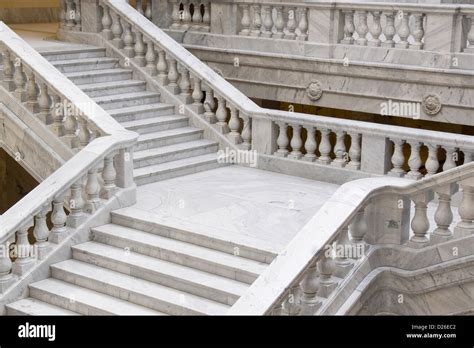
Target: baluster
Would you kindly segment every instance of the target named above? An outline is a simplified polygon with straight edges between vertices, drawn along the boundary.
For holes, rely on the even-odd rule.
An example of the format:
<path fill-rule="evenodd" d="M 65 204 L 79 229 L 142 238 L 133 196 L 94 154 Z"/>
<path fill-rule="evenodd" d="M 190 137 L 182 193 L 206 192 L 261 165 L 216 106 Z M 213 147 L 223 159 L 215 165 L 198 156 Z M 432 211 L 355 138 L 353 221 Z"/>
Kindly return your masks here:
<path fill-rule="evenodd" d="M 16 253 L 17 257 L 12 267 L 12 273 L 16 274 L 20 276 L 26 273 L 35 263 L 35 259 L 36 255 L 34 255 L 33 250 L 34 250 L 30 244 L 28 237 L 28 230 L 31 225 L 31 221 L 29 221 L 21 226 L 18 230 L 16 234 Z"/>
<path fill-rule="evenodd" d="M 268 38 L 272 37 L 273 22 L 272 15 L 272 7 L 270 6 L 264 6 L 263 8 L 262 6 L 263 14 L 263 31 L 261 35 L 263 37 Z"/>
<path fill-rule="evenodd" d="M 191 19 L 191 23 L 192 21 L 193 25 L 192 29 L 197 31 L 201 29 L 202 27 L 203 16 L 202 16 L 200 4 L 197 1 L 194 5 L 194 10 Z"/>
<path fill-rule="evenodd" d="M 185 66 L 181 66 L 181 77 L 179 83 L 180 95 L 180 99 L 186 104 L 188 104 L 192 102 L 191 91 L 191 87 L 190 76 L 189 72 Z"/>
<path fill-rule="evenodd" d="M 410 170 L 407 175 L 407 177 L 413 179 L 417 180 L 421 179 L 422 175 L 419 170 L 420 166 L 421 168 L 422 163 L 420 155 L 420 148 L 422 143 L 415 141 L 413 141 L 409 143 L 411 148 L 411 152 L 410 157 L 408 163 Z"/>
<path fill-rule="evenodd" d="M 282 122 L 276 122 L 279 127 L 279 135 L 277 139 L 278 150 L 276 151 L 274 155 L 277 156 L 281 157 L 285 157 L 287 156 L 289 151 L 288 150 L 289 141 L 287 131 L 288 126 L 286 123 Z"/>
<path fill-rule="evenodd" d="M 393 39 L 396 34 L 395 21 L 395 17 L 396 13 L 392 11 L 388 12 L 384 12 L 386 23 L 383 32 L 386 39 L 382 44 L 383 47 L 390 47 L 388 48 L 394 47 L 395 43 Z"/>
<path fill-rule="evenodd" d="M 400 41 L 394 45 L 398 48 L 408 48 L 409 44 L 408 42 L 408 38 L 410 34 L 409 21 L 409 13 L 403 12 L 403 10 L 400 14 L 401 22 L 397 30 L 397 33 L 400 38 Z"/>
<path fill-rule="evenodd" d="M 6 289 L 10 286 L 13 280 L 12 273 L 11 274 L 12 267 L 12 263 L 10 258 L 10 254 L 8 251 L 8 244 L 0 245 L 0 249 L 1 248 L 6 251 L 5 252 L 1 252 L 0 255 L 0 293 L 4 293 Z"/>
<path fill-rule="evenodd" d="M 252 22 L 250 16 L 250 5 L 246 4 L 242 4 L 244 5 L 240 5 L 242 9 L 242 14 L 241 25 L 242 29 L 239 33 L 239 35 L 246 36 L 250 35 L 250 26 Z"/>
<path fill-rule="evenodd" d="M 254 36 L 256 37 L 260 36 L 262 23 L 260 9 L 260 5 L 252 5 L 253 10 L 253 14 L 252 27 L 250 32 L 250 36 Z"/>
<path fill-rule="evenodd" d="M 147 46 L 147 50 L 145 58 L 146 62 L 146 66 L 145 69 L 150 75 L 154 76 L 157 74 L 156 57 L 154 46 L 154 44 L 152 40 L 147 38 L 146 40 Z"/>
<path fill-rule="evenodd" d="M 47 125 L 51 123 L 52 122 L 51 107 L 51 99 L 47 85 L 43 82 L 40 82 L 40 94 L 38 99 L 38 103 L 39 113 L 38 117 L 43 123 Z M 57 106 L 54 107 L 62 108 L 61 107 L 61 105 Z"/>
<path fill-rule="evenodd" d="M 205 111 L 204 116 L 207 121 L 212 124 L 216 123 L 217 121 L 214 111 L 216 107 L 212 88 L 208 85 L 206 91 L 205 96 L 204 107 Z"/>
<path fill-rule="evenodd" d="M 288 158 L 295 159 L 300 159 L 302 156 L 301 148 L 303 144 L 302 142 L 301 135 L 301 126 L 296 124 L 292 124 L 291 126 L 293 131 L 292 139 L 290 144 L 292 149 L 291 153 L 288 156 Z"/>
<path fill-rule="evenodd" d="M 89 130 L 88 127 L 87 119 L 84 117 L 79 117 L 79 142 L 80 148 L 82 148 L 86 147 L 89 143 L 91 139 L 91 135 Z"/>
<path fill-rule="evenodd" d="M 157 79 L 162 86 L 164 86 L 168 84 L 168 68 L 165 56 L 165 51 L 161 49 L 158 49 L 158 60 L 156 68 L 157 68 L 157 72 L 158 74 Z"/>
<path fill-rule="evenodd" d="M 427 215 L 427 203 L 429 202 L 429 198 L 427 194 L 422 193 L 416 195 L 411 198 L 415 205 L 415 211 L 414 216 L 411 222 L 411 227 L 413 231 L 414 235 L 410 239 L 410 245 L 414 247 L 421 247 L 429 241 L 427 235 L 430 225 Z"/>
<path fill-rule="evenodd" d="M 423 23 L 424 15 L 422 14 L 414 14 L 415 21 L 413 30 L 412 35 L 414 39 L 414 43 L 410 44 L 410 48 L 413 49 L 417 49 L 419 50 L 423 48 L 423 44 L 422 40 L 424 36 L 424 32 Z"/>
<path fill-rule="evenodd" d="M 30 70 L 27 74 L 28 80 L 26 87 L 27 95 L 27 107 L 31 112 L 36 113 L 37 113 L 39 109 L 38 102 L 39 91 L 38 87 L 36 83 L 34 72 Z"/>
<path fill-rule="evenodd" d="M 326 165 L 330 164 L 331 160 L 330 155 L 331 149 L 331 145 L 329 137 L 330 133 L 330 129 L 322 129 L 320 130 L 321 134 L 321 140 L 319 148 L 320 156 L 318 160 L 318 163 L 324 164 Z"/>
<path fill-rule="evenodd" d="M 74 22 L 75 20 L 75 25 L 74 29 L 78 31 L 81 31 L 82 27 L 82 22 L 81 5 L 81 1 L 79 0 L 74 0 L 75 10 L 74 17 L 75 15 Z"/>
<path fill-rule="evenodd" d="M 243 121 L 242 140 L 243 138 L 242 148 L 246 150 L 250 150 L 251 149 L 252 131 L 252 122 L 251 118 L 247 115 L 243 113 L 241 113 L 241 118 L 242 116 Z"/>
<path fill-rule="evenodd" d="M 180 90 L 177 83 L 179 76 L 177 68 L 177 62 L 174 58 L 170 57 L 169 58 L 169 66 L 168 77 L 169 83 L 167 87 L 174 95 L 179 94 Z"/>
<path fill-rule="evenodd" d="M 474 15 L 471 15 L 469 16 L 470 20 L 470 26 L 469 31 L 467 35 L 468 48 L 473 48 L 474 46 Z"/>
<path fill-rule="evenodd" d="M 7 90 L 8 91 L 12 91 L 14 88 L 14 67 L 12 61 L 10 52 L 6 49 L 3 54 L 3 82 L 2 80 L 3 85 Z"/>
<path fill-rule="evenodd" d="M 144 45 L 142 33 L 137 29 L 136 28 L 135 35 L 135 45 L 134 47 L 135 55 L 134 59 L 138 66 L 143 67 L 144 67 L 146 62 L 145 55 L 145 45 Z"/>
<path fill-rule="evenodd" d="M 291 288 L 285 299 L 282 304 L 282 308 L 281 313 L 283 315 L 289 316 L 290 315 L 297 315 L 299 314 L 301 310 L 301 306 L 298 286 L 293 286 L 295 287 Z"/>
<path fill-rule="evenodd" d="M 116 184 L 116 180 L 117 174 L 115 169 L 114 162 L 115 153 L 109 155 L 105 157 L 104 162 L 104 167 L 102 171 L 102 176 L 104 184 L 103 187 L 103 192 L 102 194 L 105 199 L 108 200 L 112 198 L 116 192 L 117 189 Z"/>
<path fill-rule="evenodd" d="M 346 132 L 341 130 L 337 131 L 336 132 L 336 143 L 334 149 L 335 157 L 336 157 L 332 163 L 330 164 L 339 167 L 345 167 L 347 162 L 347 155 L 345 143 L 345 138 Z"/>
<path fill-rule="evenodd" d="M 362 256 L 362 249 L 360 254 L 351 251 L 349 255 L 348 255 L 346 247 L 351 247 L 351 250 L 355 250 L 351 243 L 349 239 L 349 234 L 348 227 L 346 226 L 341 229 L 340 236 L 337 242 L 337 247 L 342 247 L 343 251 L 342 256 L 338 249 L 336 250 L 334 264 L 335 262 L 335 268 L 334 275 L 340 278 L 345 278 L 349 272 L 353 267 L 354 264 L 351 258 L 353 259 L 358 258 Z M 361 249 L 360 243 L 357 247 L 358 251 Z"/>
<path fill-rule="evenodd" d="M 136 0 L 136 10 L 142 15 L 144 15 L 142 0 Z"/>
<path fill-rule="evenodd" d="M 84 210 L 88 213 L 91 214 L 95 213 L 100 206 L 100 198 L 99 200 L 100 186 L 98 180 L 98 168 L 92 168 L 88 170 L 87 181 L 85 189 L 87 197 L 86 202 L 84 206 Z"/>
<path fill-rule="evenodd" d="M 74 6 L 74 1 L 72 0 L 66 0 L 66 26 L 67 30 L 71 30 L 74 29 L 75 23 L 74 25 L 75 12 L 73 8 Z"/>
<path fill-rule="evenodd" d="M 314 262 L 306 271 L 300 286 L 302 294 L 301 300 L 302 308 L 301 315 L 313 315 L 320 306 L 321 304 L 317 297 L 320 287 L 320 281 L 318 275 L 317 266 Z"/>
<path fill-rule="evenodd" d="M 373 21 L 370 31 L 372 38 L 368 43 L 369 46 L 376 47 L 380 46 L 381 43 L 380 36 L 382 32 L 381 23 L 380 24 L 381 18 L 381 11 L 374 11 L 370 13 L 372 13 L 372 17 Z"/>
<path fill-rule="evenodd" d="M 452 148 L 446 147 L 446 159 L 442 169 L 442 171 L 446 171 L 450 169 L 454 168 L 457 166 L 456 162 L 458 158 L 458 153 L 456 148 Z"/>
<path fill-rule="evenodd" d="M 401 177 L 405 175 L 405 170 L 402 168 L 405 162 L 405 159 L 403 151 L 403 146 L 405 142 L 404 140 L 398 139 L 393 139 L 392 141 L 394 144 L 394 152 L 392 158 L 392 162 L 393 168 L 391 169 L 390 174 L 394 176 Z"/>
<path fill-rule="evenodd" d="M 64 193 L 55 197 L 53 201 L 53 211 L 51 217 L 51 221 L 53 224 L 49 238 L 50 241 L 54 243 L 59 243 L 63 241 L 67 236 L 67 229 L 66 224 L 67 220 L 67 216 L 64 209 Z"/>
<path fill-rule="evenodd" d="M 353 44 L 354 42 L 353 35 L 355 31 L 354 18 L 354 11 L 350 10 L 348 11 L 343 11 L 344 15 L 345 22 L 344 29 L 344 39 L 340 42 L 343 44 Z"/>
<path fill-rule="evenodd" d="M 356 244 L 361 244 L 365 243 L 364 238 L 368 230 L 368 227 L 366 222 L 365 211 L 364 207 L 357 212 L 349 225 L 349 231 L 350 237 L 352 242 Z"/>
<path fill-rule="evenodd" d="M 229 128 L 226 121 L 227 119 L 227 114 L 226 101 L 222 96 L 218 95 L 217 96 L 217 102 L 218 100 L 216 114 L 217 121 L 216 126 L 221 133 L 225 134 L 229 132 Z"/>
<path fill-rule="evenodd" d="M 189 29 L 191 25 L 191 21 L 190 2 L 189 0 L 182 0 L 183 8 L 181 15 L 182 22 L 181 27 L 182 30 L 187 30 Z"/>
<path fill-rule="evenodd" d="M 146 3 L 146 7 L 144 15 L 148 20 L 152 21 L 152 0 L 147 0 Z"/>
<path fill-rule="evenodd" d="M 234 144 L 239 144 L 242 142 L 242 138 L 239 132 L 240 128 L 240 124 L 239 113 L 238 109 L 235 106 L 231 105 L 229 106 L 230 110 L 230 117 L 228 127 L 229 125 L 230 132 L 228 135 L 230 141 Z"/>
<path fill-rule="evenodd" d="M 203 26 L 204 26 L 203 30 L 208 31 L 210 30 L 210 5 L 208 1 L 204 1 L 203 3 L 203 7 L 204 13 L 202 18 Z"/>
<path fill-rule="evenodd" d="M 66 143 L 73 149 L 78 148 L 79 144 L 76 133 L 77 133 L 77 127 L 78 125 L 77 120 L 72 110 L 68 110 L 68 109 L 65 104 L 64 106 L 65 118 L 64 124 Z M 66 105 L 69 102 L 65 101 Z"/>
<path fill-rule="evenodd" d="M 285 34 L 284 38 L 286 39 L 290 39 L 292 40 L 296 38 L 296 32 L 295 34 L 296 26 L 296 12 L 295 8 L 291 7 L 289 7 L 287 11 L 288 11 L 288 20 L 286 26 L 287 33 Z"/>
<path fill-rule="evenodd" d="M 446 186 L 436 187 L 434 191 L 438 194 L 438 204 L 437 209 L 435 213 L 434 219 L 437 225 L 437 227 L 433 232 L 430 238 L 432 243 L 436 243 L 448 240 L 448 239 L 452 238 L 453 234 L 449 228 L 453 220 L 453 213 L 451 207 L 451 203 L 452 185 L 444 185 Z"/>
<path fill-rule="evenodd" d="M 60 0 L 60 9 L 59 13 L 60 27 L 62 29 L 66 29 L 66 24 L 67 26 L 66 19 L 67 14 L 66 7 L 66 0 Z"/>
<path fill-rule="evenodd" d="M 37 255 L 40 260 L 44 258 L 50 250 L 51 246 L 48 241 L 49 231 L 46 220 L 47 214 L 49 212 L 51 205 L 47 202 L 42 208 L 40 212 L 35 215 L 35 223 L 33 231 L 34 236 L 36 241 L 35 245 L 37 249 Z"/>
<path fill-rule="evenodd" d="M 310 126 L 306 126 L 308 127 L 305 127 L 307 131 L 307 136 L 305 144 L 305 149 L 306 153 L 303 158 L 305 160 L 310 162 L 314 162 L 317 158 L 315 152 L 317 148 L 316 138 L 315 133 L 316 135 L 316 131 L 315 127 Z"/>
<path fill-rule="evenodd" d="M 461 221 L 457 224 L 455 228 L 455 232 L 457 237 L 462 237 L 474 234 L 474 181 L 471 177 L 470 179 L 466 179 L 459 182 L 460 186 L 462 190 L 462 199 L 458 211 Z"/>
<path fill-rule="evenodd" d="M 346 167 L 356 170 L 360 170 L 361 164 L 361 134 L 357 133 L 350 133 L 351 139 L 351 143 L 349 153 L 350 160 Z"/>
<path fill-rule="evenodd" d="M 307 8 L 302 8 L 300 11 L 300 17 L 298 26 L 299 32 L 297 36 L 297 40 L 304 41 L 306 41 L 308 36 L 307 34 L 308 30 Z"/>
<path fill-rule="evenodd" d="M 204 107 L 202 101 L 204 94 L 202 90 L 202 86 L 201 81 L 198 76 L 194 76 L 193 79 L 193 85 L 194 85 L 192 94 L 193 102 L 192 109 L 198 114 L 202 114 L 204 111 Z"/>
<path fill-rule="evenodd" d="M 111 29 L 112 21 L 110 14 L 110 10 L 108 6 L 103 6 L 102 26 L 102 35 L 106 40 L 110 40 L 114 37 L 113 36 Z"/>
<path fill-rule="evenodd" d="M 25 74 L 23 68 L 23 64 L 20 59 L 21 58 L 17 58 L 15 61 L 15 67 L 14 78 L 15 88 L 14 95 L 19 101 L 24 102 L 26 101 L 27 97 L 25 86 L 26 82 L 26 79 Z"/>
<path fill-rule="evenodd" d="M 355 44 L 364 46 L 367 45 L 367 39 L 366 37 L 369 30 L 367 23 L 367 11 L 363 10 L 359 11 L 357 11 L 358 17 L 358 24 L 356 28 L 356 32 L 357 32 L 359 37 L 358 37 Z"/>
<path fill-rule="evenodd" d="M 122 34 L 123 32 L 122 27 L 119 16 L 115 13 L 112 13 L 111 16 L 112 20 L 112 24 L 111 29 L 113 36 L 112 44 L 116 47 L 120 49 L 124 48 L 124 43 L 122 39 Z"/>
<path fill-rule="evenodd" d="M 283 7 L 281 6 L 276 6 L 275 8 L 276 12 L 276 16 L 275 25 L 276 32 L 274 33 L 273 33 L 272 37 L 277 39 L 281 39 L 284 37 L 284 33 L 285 23 L 283 16 Z"/>
<path fill-rule="evenodd" d="M 71 194 L 69 202 L 70 213 L 67 219 L 67 225 L 74 228 L 79 226 L 84 220 L 84 214 L 83 209 L 84 205 L 84 201 L 82 197 L 82 180 L 80 179 L 71 186 Z"/>
<path fill-rule="evenodd" d="M 335 269 L 334 260 L 323 252 L 317 265 L 318 270 L 320 275 L 319 280 L 320 287 L 318 295 L 322 297 L 327 298 L 335 288 L 337 284 L 334 279 L 333 274 Z"/>
<path fill-rule="evenodd" d="M 61 102 L 61 97 L 58 95 L 54 95 L 53 93 L 52 98 L 53 103 L 52 120 L 51 130 L 57 137 L 61 137 L 63 136 L 65 132 L 63 123 L 64 119 L 63 114 L 63 110 Z"/>
<path fill-rule="evenodd" d="M 427 171 L 426 177 L 432 176 L 438 172 L 439 167 L 438 150 L 439 146 L 437 145 L 427 144 L 428 150 L 429 151 L 427 160 L 425 164 L 425 167 Z"/>
<path fill-rule="evenodd" d="M 173 5 L 172 10 L 171 16 L 172 22 L 172 26 L 171 24 L 170 29 L 179 29 L 181 26 L 181 18 L 179 6 L 180 6 L 180 2 L 177 0 L 171 0 Z"/>
<path fill-rule="evenodd" d="M 129 58 L 133 58 L 135 56 L 134 45 L 134 40 L 131 29 L 131 24 L 124 20 L 120 20 L 123 24 L 124 30 L 123 36 L 124 48 L 124 52 L 125 56 Z"/>

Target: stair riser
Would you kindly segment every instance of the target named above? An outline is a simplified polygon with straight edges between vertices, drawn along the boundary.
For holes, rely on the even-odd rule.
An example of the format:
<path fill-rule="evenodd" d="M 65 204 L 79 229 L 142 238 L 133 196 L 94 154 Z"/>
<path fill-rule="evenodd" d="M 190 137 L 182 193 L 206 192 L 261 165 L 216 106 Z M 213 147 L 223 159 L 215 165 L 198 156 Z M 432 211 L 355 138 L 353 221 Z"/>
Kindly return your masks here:
<path fill-rule="evenodd" d="M 143 84 L 138 85 L 126 86 L 120 86 L 111 88 L 95 89 L 93 90 L 89 89 L 87 90 L 83 89 L 83 90 L 88 96 L 92 98 L 99 97 L 108 96 L 116 94 L 121 94 L 130 93 L 141 92 L 146 90 L 146 86 L 144 82 Z"/>
<path fill-rule="evenodd" d="M 26 311 L 24 311 L 9 307 L 10 306 L 6 305 L 6 314 L 9 316 L 24 316 L 31 315 Z"/>
<path fill-rule="evenodd" d="M 120 67 L 118 61 L 101 61 L 99 60 L 95 62 L 80 63 L 78 64 L 53 64 L 58 70 L 64 73 L 68 73 L 84 71 L 99 70 L 118 68 Z"/>
<path fill-rule="evenodd" d="M 155 95 L 157 96 L 141 97 L 131 99 L 119 100 L 110 100 L 112 101 L 99 102 L 99 105 L 106 110 L 123 108 L 126 107 L 139 106 L 143 105 L 159 103 L 160 99 L 159 95 Z"/>
<path fill-rule="evenodd" d="M 179 128 L 186 127 L 190 124 L 188 119 L 183 119 L 185 120 L 176 120 L 143 126 L 133 127 L 127 127 L 127 129 L 136 132 L 140 134 L 146 134 L 148 133 L 161 131 L 174 129 Z"/>
<path fill-rule="evenodd" d="M 211 162 L 207 162 L 196 164 L 192 166 L 178 169 L 174 169 L 170 171 L 158 172 L 151 175 L 145 176 L 135 176 L 134 178 L 136 185 L 143 185 L 156 182 L 187 175 L 194 174 L 200 172 L 218 168 L 225 164 L 220 164 L 215 161 Z"/>
<path fill-rule="evenodd" d="M 118 72 L 114 73 L 88 76 L 80 76 L 68 77 L 74 84 L 79 85 L 86 84 L 101 83 L 117 81 L 121 81 L 125 80 L 132 79 L 132 72 Z"/>
<path fill-rule="evenodd" d="M 123 114 L 113 115 L 111 116 L 119 122 L 125 122 L 145 119 L 159 116 L 170 115 L 174 113 L 174 109 L 173 107 L 169 107 L 169 108 L 158 109 L 146 111 L 143 111 L 135 113 L 128 113 Z"/>
<path fill-rule="evenodd" d="M 211 145 L 203 147 L 190 149 L 174 152 L 170 154 L 156 156 L 145 158 L 147 159 L 134 160 L 134 169 L 168 162 L 176 160 L 179 160 L 192 157 L 213 153 L 217 152 L 218 146 L 216 145 Z"/>
<path fill-rule="evenodd" d="M 197 140 L 201 139 L 202 132 L 196 131 L 196 132 L 170 136 L 168 137 L 163 137 L 155 139 L 152 139 L 144 141 L 140 141 L 135 145 L 134 150 L 137 151 L 169 145 L 190 141 Z"/>
<path fill-rule="evenodd" d="M 105 50 L 92 50 L 88 51 L 75 52 L 47 53 L 43 53 L 42 55 L 50 62 L 62 60 L 71 60 L 87 58 L 98 58 L 105 57 Z"/>
<path fill-rule="evenodd" d="M 115 259 L 110 259 L 103 255 L 90 254 L 85 252 L 82 250 L 73 250 L 73 258 L 77 260 L 85 262 L 138 278 L 149 281 L 192 294 L 225 304 L 232 305 L 237 301 L 238 296 L 199 284 L 165 274 L 160 273 L 158 270 L 153 271 L 139 267 L 130 265 L 125 262 L 119 262 Z"/>
<path fill-rule="evenodd" d="M 52 268 L 52 277 L 92 290 L 123 300 L 155 310 L 173 315 L 189 315 L 206 314 L 204 313 L 200 313 L 188 308 L 184 307 L 185 303 L 183 301 L 183 307 L 170 303 L 168 303 L 157 298 L 134 292 L 130 292 L 129 290 L 107 283 L 99 279 L 91 278 L 78 274 L 70 273 L 64 270 L 53 267 Z"/>
<path fill-rule="evenodd" d="M 194 257 L 183 253 L 179 253 L 161 248 L 150 246 L 146 244 L 122 238 L 97 231 L 93 231 L 93 239 L 98 242 L 121 248 L 128 248 L 128 250 L 175 263 L 204 271 L 210 273 L 237 280 L 245 283 L 250 284 L 257 279 L 258 275 L 247 271 L 238 269 L 210 261 Z"/>
<path fill-rule="evenodd" d="M 61 294 L 61 296 L 49 292 L 42 289 L 37 288 L 30 286 L 29 292 L 31 297 L 56 306 L 79 313 L 85 315 L 112 315 L 115 313 L 108 312 L 98 308 L 94 307 L 71 298 L 66 295 L 68 294 Z"/>

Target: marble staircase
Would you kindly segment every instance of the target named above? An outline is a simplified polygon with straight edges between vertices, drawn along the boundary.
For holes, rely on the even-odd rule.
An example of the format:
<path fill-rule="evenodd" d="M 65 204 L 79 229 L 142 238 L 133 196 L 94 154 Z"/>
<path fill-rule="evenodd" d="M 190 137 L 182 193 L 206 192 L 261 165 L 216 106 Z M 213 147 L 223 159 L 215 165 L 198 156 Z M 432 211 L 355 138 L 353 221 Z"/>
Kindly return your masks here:
<path fill-rule="evenodd" d="M 215 168 L 219 166 L 216 153 L 218 148 L 218 143 L 203 138 L 203 130 L 189 126 L 189 120 L 187 116 L 176 114 L 174 105 L 160 102 L 160 94 L 156 92 L 147 90 L 146 82 L 134 78 L 132 70 L 121 67 L 118 59 L 106 57 L 106 49 L 92 46 L 78 45 L 66 48 L 41 50 L 42 55 L 98 104 L 127 129 L 139 133 L 140 137 L 134 149 L 134 178 L 137 185 L 143 184 Z"/>
<path fill-rule="evenodd" d="M 111 223 L 92 229 L 92 240 L 72 247 L 72 259 L 67 260 L 51 265 L 51 277 L 29 284 L 29 297 L 7 304 L 8 315 L 141 315 L 214 315 L 225 314 L 231 307 L 266 268 L 276 255 L 266 251 L 239 245 L 237 256 L 235 243 L 191 231 L 172 229 L 166 226 L 134 218 L 126 208 L 113 213 Z"/>

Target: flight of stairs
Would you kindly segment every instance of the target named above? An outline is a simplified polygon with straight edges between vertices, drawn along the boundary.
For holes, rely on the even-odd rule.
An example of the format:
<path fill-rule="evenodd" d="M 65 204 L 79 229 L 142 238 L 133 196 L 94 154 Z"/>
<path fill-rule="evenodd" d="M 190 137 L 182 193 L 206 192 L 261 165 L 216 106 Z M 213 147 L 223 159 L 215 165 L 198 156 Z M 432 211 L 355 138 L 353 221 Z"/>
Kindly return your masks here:
<path fill-rule="evenodd" d="M 144 81 L 134 79 L 132 70 L 120 68 L 119 59 L 106 57 L 106 49 L 90 46 L 81 45 L 60 49 L 41 52 L 43 56 L 128 130 L 134 131 L 141 134 L 134 149 L 134 176 L 136 184 L 140 185 L 215 168 L 221 165 L 217 161 L 218 143 L 203 138 L 203 131 L 189 126 L 189 121 L 187 116 L 175 114 L 175 107 L 170 104 L 160 103 L 160 93 L 149 91 Z"/>
<path fill-rule="evenodd" d="M 237 254 L 235 244 L 223 239 L 190 231 L 182 230 L 135 217 L 133 209 L 125 208 L 112 213 L 112 223 L 92 229 L 92 240 L 72 247 L 73 258 L 51 265 L 51 278 L 29 284 L 29 297 L 7 305 L 7 314 L 12 315 L 172 315 L 212 315 L 225 314 L 228 310 L 265 269 L 275 256 L 270 252 L 240 245 Z"/>

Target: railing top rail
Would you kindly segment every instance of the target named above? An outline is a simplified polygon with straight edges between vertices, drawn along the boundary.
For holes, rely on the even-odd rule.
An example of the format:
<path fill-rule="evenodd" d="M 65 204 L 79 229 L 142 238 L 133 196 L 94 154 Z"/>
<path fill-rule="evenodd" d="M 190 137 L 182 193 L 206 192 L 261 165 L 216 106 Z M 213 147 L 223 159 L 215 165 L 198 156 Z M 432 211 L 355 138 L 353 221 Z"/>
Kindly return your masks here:
<path fill-rule="evenodd" d="M 283 251 L 251 286 L 245 294 L 230 309 L 229 314 L 236 315 L 261 315 L 269 313 L 305 269 L 319 256 L 325 245 L 330 245 L 337 236 L 338 231 L 348 224 L 357 212 L 372 199 L 383 194 L 410 195 L 474 177 L 474 163 L 470 163 L 416 182 L 404 179 L 389 177 L 356 180 L 342 185 L 293 239 Z"/>

